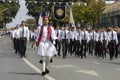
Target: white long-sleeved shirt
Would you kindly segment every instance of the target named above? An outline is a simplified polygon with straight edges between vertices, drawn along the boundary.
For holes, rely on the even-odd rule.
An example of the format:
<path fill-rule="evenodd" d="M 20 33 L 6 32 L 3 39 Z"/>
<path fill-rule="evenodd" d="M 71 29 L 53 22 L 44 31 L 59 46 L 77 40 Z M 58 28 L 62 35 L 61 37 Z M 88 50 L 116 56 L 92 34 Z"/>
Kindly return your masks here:
<path fill-rule="evenodd" d="M 89 35 L 90 40 L 96 40 L 96 32 L 94 31 L 95 32 L 90 32 Z"/>
<path fill-rule="evenodd" d="M 56 35 L 58 40 L 61 40 L 61 30 L 59 29 L 58 31 L 56 28 L 55 33 Z"/>
<path fill-rule="evenodd" d="M 116 41 L 116 44 L 118 44 L 118 40 L 117 33 L 116 31 L 109 31 L 108 33 L 109 39 L 109 41 L 114 40 Z"/>
<path fill-rule="evenodd" d="M 18 31 L 19 31 L 19 35 L 21 37 L 19 38 L 24 37 L 28 38 L 26 39 L 29 40 L 29 31 L 28 27 L 24 26 L 25 27 L 20 27 Z M 23 30 L 24 28 L 24 32 L 23 34 Z M 24 36 L 22 36 L 22 35 L 23 35 Z"/>
<path fill-rule="evenodd" d="M 45 29 L 43 29 L 43 33 L 41 37 L 41 42 L 45 42 L 47 37 L 48 31 L 48 25 L 42 27 Z M 51 34 L 50 35 L 52 39 L 57 39 L 54 28 L 51 26 L 50 25 L 51 30 Z M 38 42 L 38 39 L 40 35 L 41 27 L 39 27 L 37 31 L 37 35 L 36 42 Z"/>
<path fill-rule="evenodd" d="M 13 33 L 13 38 L 15 38 L 19 39 L 20 38 L 19 29 L 20 28 L 16 29 L 15 29 Z"/>
<path fill-rule="evenodd" d="M 69 41 L 70 39 L 74 40 L 74 34 L 75 36 L 74 31 L 69 31 Z"/>
<path fill-rule="evenodd" d="M 80 32 L 78 32 L 77 39 L 78 40 L 80 41 L 81 44 L 82 38 L 82 33 Z"/>
<path fill-rule="evenodd" d="M 62 30 L 61 35 L 61 39 L 65 39 L 69 39 L 69 31 L 67 30 Z M 66 34 L 66 38 L 65 37 Z"/>
<path fill-rule="evenodd" d="M 87 40 L 88 43 L 89 41 L 90 40 L 88 31 L 82 31 L 82 40 Z"/>

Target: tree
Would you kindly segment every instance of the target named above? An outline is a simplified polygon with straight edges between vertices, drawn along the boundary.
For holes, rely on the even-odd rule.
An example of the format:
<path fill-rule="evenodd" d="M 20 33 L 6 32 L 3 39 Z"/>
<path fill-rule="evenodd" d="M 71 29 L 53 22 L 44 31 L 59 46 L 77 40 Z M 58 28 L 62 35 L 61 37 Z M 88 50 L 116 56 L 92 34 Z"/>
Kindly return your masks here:
<path fill-rule="evenodd" d="M 105 2 L 104 4 L 103 0 L 98 0 L 96 3 L 96 0 L 92 0 L 89 4 L 89 5 L 91 12 L 91 18 L 92 26 L 95 27 L 95 26 L 100 27 L 100 18 L 105 8 Z"/>
<path fill-rule="evenodd" d="M 82 3 L 81 3 L 79 7 L 77 4 L 73 6 L 72 7 L 73 14 L 75 22 L 78 23 L 82 23 L 80 24 L 84 25 L 88 23 L 90 23 L 90 16 L 89 18 L 90 14 L 90 10 L 89 7 Z"/>
<path fill-rule="evenodd" d="M 5 9 L 5 11 L 3 11 L 3 22 L 8 23 L 12 21 L 12 17 L 13 19 L 15 17 L 18 10 L 20 6 L 19 7 L 19 3 L 6 1 L 7 2 L 0 2 L 0 4 L 3 10 Z"/>
<path fill-rule="evenodd" d="M 2 10 L 3 10 L 0 5 L 0 23 L 3 19 L 3 14 Z"/>
<path fill-rule="evenodd" d="M 72 7 L 72 8 L 74 19 L 76 23 L 79 22 L 83 25 L 87 25 L 88 24 L 92 25 L 92 27 L 98 26 L 99 28 L 100 24 L 100 17 L 105 8 L 105 4 L 102 0 L 98 0 L 96 3 L 96 0 L 90 0 L 92 1 L 88 0 L 89 1 L 85 0 L 87 1 L 87 5 L 86 5 L 83 3 L 79 4 L 81 5 L 79 6 L 76 4 L 70 7 Z"/>
<path fill-rule="evenodd" d="M 32 18 L 29 19 L 28 20 L 27 18 L 26 23 L 29 28 L 37 26 L 36 25 L 36 20 Z"/>

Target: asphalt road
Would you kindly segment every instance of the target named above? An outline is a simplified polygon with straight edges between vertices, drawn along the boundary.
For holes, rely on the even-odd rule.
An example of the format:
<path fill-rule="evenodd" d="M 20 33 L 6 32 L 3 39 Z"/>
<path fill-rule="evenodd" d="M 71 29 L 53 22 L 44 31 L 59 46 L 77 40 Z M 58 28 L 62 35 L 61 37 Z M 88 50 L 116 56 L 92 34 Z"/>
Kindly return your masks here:
<path fill-rule="evenodd" d="M 42 75 L 41 77 L 41 72 L 42 68 L 41 64 L 37 62 L 41 59 L 40 58 L 39 55 L 38 57 L 35 50 L 31 48 L 30 44 L 28 44 L 27 53 L 26 51 L 27 57 L 28 58 L 24 58 L 20 59 L 18 54 L 15 54 L 14 50 L 12 47 L 11 41 L 10 38 L 6 37 L 0 37 L 0 80 L 120 80 L 120 58 L 116 59 L 114 59 L 111 61 L 110 61 L 108 56 L 106 59 L 98 58 L 94 57 L 96 56 L 91 56 L 87 55 L 87 59 L 81 59 L 73 56 L 69 56 L 69 54 L 66 59 L 62 59 L 62 57 L 58 57 L 58 56 L 53 58 L 53 63 L 50 63 L 49 65 L 50 73 L 47 75 L 43 77 Z"/>

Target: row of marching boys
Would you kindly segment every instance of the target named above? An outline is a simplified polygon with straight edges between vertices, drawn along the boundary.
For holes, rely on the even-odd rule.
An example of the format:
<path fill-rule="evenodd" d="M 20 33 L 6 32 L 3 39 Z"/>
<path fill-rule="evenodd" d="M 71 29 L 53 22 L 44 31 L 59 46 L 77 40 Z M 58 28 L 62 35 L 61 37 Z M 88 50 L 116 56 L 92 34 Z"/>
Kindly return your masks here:
<path fill-rule="evenodd" d="M 87 30 L 86 28 L 76 27 L 72 27 L 64 26 L 66 27 L 61 27 L 58 25 L 57 24 L 55 31 L 57 37 L 55 47 L 56 45 L 57 53 L 58 51 L 58 56 L 61 56 L 61 54 L 63 58 L 66 58 L 68 54 L 80 57 L 81 59 L 86 58 L 87 58 L 87 52 L 90 55 L 95 55 L 95 56 L 104 58 L 106 57 L 106 53 L 109 53 L 110 60 L 111 60 L 115 57 L 116 58 L 118 57 L 120 40 L 120 33 L 119 35 L 120 29 L 118 28 L 111 28 L 113 27 L 105 28 L 93 29 Z M 20 57 L 26 57 L 25 53 L 26 49 L 26 45 L 28 40 L 32 43 L 32 48 L 36 48 L 35 39 L 36 41 L 37 34 L 37 30 L 33 28 L 29 29 L 25 26 L 25 22 L 23 21 L 22 21 L 20 26 L 17 25 L 11 32 L 11 37 L 13 41 L 15 52 L 20 54 Z M 22 46 L 21 44 L 22 42 Z"/>
<path fill-rule="evenodd" d="M 106 58 L 106 53 L 109 53 L 109 57 L 111 57 L 108 59 L 112 60 L 113 58 L 117 58 L 118 56 L 120 40 L 119 36 L 120 37 L 119 33 L 120 29 L 118 28 L 111 28 L 113 27 L 106 28 L 92 29 L 88 30 L 85 28 L 75 27 L 77 28 L 73 27 L 62 27 L 62 29 L 60 29 L 59 25 L 58 25 L 55 30 L 56 36 L 58 37 L 56 41 L 56 45 L 55 45 L 58 51 L 58 54 L 60 57 L 62 52 L 63 58 L 66 58 L 68 54 L 80 57 L 81 59 L 86 58 L 87 58 L 87 52 L 90 55 L 94 55 L 98 57 L 99 59 L 99 57 Z"/>
<path fill-rule="evenodd" d="M 11 32 L 10 36 L 12 40 L 13 44 L 13 47 L 15 50 L 16 55 L 17 53 L 21 56 L 19 57 L 22 58 L 24 57 L 25 59 L 26 55 L 26 46 L 28 42 L 32 43 L 32 47 L 35 47 L 35 29 L 31 28 L 32 29 L 28 29 L 28 27 L 26 27 L 25 21 L 22 21 L 21 24 L 16 26 L 17 27 L 12 28 L 12 30 L 10 30 L 10 34 Z"/>

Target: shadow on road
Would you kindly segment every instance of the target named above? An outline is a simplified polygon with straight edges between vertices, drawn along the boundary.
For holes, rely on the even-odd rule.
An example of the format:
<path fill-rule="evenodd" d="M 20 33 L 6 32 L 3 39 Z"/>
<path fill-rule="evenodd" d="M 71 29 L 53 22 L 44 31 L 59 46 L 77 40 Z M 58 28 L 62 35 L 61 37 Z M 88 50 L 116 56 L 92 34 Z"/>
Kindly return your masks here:
<path fill-rule="evenodd" d="M 7 72 L 10 74 L 14 74 L 25 75 L 42 75 L 39 73 L 26 73 L 22 72 L 24 73 L 14 72 Z"/>

